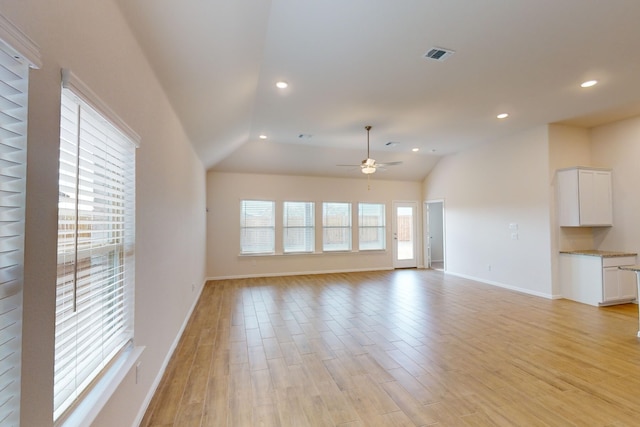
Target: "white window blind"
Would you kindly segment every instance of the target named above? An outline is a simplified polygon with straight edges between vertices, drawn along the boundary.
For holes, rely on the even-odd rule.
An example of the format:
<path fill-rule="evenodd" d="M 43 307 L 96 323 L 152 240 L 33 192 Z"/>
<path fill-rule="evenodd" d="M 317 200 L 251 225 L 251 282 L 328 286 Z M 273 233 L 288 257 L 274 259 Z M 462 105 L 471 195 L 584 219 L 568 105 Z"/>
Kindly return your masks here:
<path fill-rule="evenodd" d="M 74 80 L 62 90 L 59 183 L 58 227 L 58 259 L 55 348 L 54 399 L 54 420 L 58 418 L 75 403 L 109 364 L 133 339 L 134 253 L 135 231 L 135 151 L 137 141 L 101 113 L 106 109 L 100 104 L 101 114 L 83 96 L 90 91 L 85 90 L 75 91 L 66 87 L 84 87 Z"/>
<path fill-rule="evenodd" d="M 323 251 L 346 251 L 351 250 L 351 203 L 323 202 Z"/>
<path fill-rule="evenodd" d="M 385 213 L 385 204 L 364 203 L 360 203 L 359 206 L 358 224 L 359 228 L 359 250 L 384 250 L 386 246 Z"/>
<path fill-rule="evenodd" d="M 241 240 L 240 245 L 242 254 L 272 254 L 275 250 L 275 202 L 271 201 L 247 200 L 241 200 Z"/>
<path fill-rule="evenodd" d="M 22 309 L 24 262 L 24 234 L 27 125 L 27 112 L 29 63 L 0 39 L 0 425 L 15 426 L 20 425 L 20 388 L 22 329 Z M 0 28 L 5 24 L 0 18 Z"/>
<path fill-rule="evenodd" d="M 312 202 L 284 202 L 283 209 L 283 250 L 285 253 L 304 252 L 313 252 L 315 249 L 315 239 L 314 214 L 315 204 Z"/>

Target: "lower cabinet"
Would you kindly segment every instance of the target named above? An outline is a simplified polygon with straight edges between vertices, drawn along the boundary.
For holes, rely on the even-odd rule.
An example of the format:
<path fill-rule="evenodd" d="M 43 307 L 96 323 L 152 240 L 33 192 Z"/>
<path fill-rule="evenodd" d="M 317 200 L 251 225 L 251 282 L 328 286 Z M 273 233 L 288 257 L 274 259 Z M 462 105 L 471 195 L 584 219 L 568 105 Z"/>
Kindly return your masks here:
<path fill-rule="evenodd" d="M 607 267 L 603 268 L 603 303 L 607 303 L 624 300 L 625 301 L 631 301 L 636 299 L 637 290 L 636 275 L 633 271 L 623 271 L 616 266 L 614 267 Z"/>
<path fill-rule="evenodd" d="M 636 264 L 636 256 L 619 256 L 609 257 L 575 254 L 560 254 L 560 261 L 559 270 L 563 296 L 568 299 L 596 306 L 603 305 L 609 305 L 629 302 L 637 299 L 636 273 L 631 271 L 619 270 L 619 266 Z"/>

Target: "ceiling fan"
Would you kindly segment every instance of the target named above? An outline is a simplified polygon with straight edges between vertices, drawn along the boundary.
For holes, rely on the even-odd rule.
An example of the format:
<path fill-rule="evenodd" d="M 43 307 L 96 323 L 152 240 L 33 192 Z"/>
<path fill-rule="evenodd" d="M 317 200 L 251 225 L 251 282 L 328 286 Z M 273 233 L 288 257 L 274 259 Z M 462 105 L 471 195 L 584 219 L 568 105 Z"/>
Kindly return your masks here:
<path fill-rule="evenodd" d="M 375 173 L 378 168 L 385 168 L 383 167 L 398 165 L 402 163 L 401 161 L 382 163 L 376 163 L 376 160 L 370 158 L 370 151 L 369 134 L 372 126 L 368 125 L 365 128 L 367 132 L 367 158 L 363 160 L 360 165 L 336 165 L 341 166 L 360 167 L 362 173 L 369 175 Z"/>

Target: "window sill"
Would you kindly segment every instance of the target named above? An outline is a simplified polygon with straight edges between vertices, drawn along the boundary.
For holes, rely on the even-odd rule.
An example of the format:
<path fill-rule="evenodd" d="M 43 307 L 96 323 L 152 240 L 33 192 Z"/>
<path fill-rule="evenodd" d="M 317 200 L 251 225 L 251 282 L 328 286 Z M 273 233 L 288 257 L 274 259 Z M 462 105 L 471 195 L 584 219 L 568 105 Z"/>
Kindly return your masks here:
<path fill-rule="evenodd" d="M 346 255 L 369 254 L 383 254 L 387 253 L 387 250 L 384 249 L 380 250 L 358 250 L 336 251 L 314 252 L 300 252 L 278 253 L 247 254 L 239 254 L 238 257 L 242 258 L 265 257 L 278 257 L 301 256 L 308 256 L 331 255 Z"/>
<path fill-rule="evenodd" d="M 142 346 L 137 347 L 129 346 L 114 362 L 88 393 L 82 398 L 81 402 L 66 415 L 59 423 L 54 424 L 59 427 L 65 427 L 88 426 L 92 423 L 131 369 L 138 361 L 145 348 Z"/>

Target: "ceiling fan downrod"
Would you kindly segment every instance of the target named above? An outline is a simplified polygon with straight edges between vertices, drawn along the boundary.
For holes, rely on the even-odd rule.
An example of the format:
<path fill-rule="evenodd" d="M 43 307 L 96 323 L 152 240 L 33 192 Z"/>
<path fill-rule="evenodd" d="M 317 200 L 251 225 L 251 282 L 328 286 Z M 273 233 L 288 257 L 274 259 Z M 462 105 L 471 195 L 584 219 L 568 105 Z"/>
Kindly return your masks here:
<path fill-rule="evenodd" d="M 367 132 L 367 159 L 370 159 L 369 138 L 369 134 L 372 127 L 371 125 L 366 125 L 365 128 Z"/>

